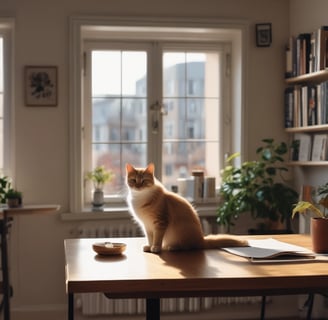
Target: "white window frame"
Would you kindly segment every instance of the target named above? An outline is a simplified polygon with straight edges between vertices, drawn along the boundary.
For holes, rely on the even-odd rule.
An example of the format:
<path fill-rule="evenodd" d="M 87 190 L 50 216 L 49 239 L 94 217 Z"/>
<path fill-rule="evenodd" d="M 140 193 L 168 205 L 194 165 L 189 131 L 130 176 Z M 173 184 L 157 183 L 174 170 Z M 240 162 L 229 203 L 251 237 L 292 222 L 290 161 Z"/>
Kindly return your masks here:
<path fill-rule="evenodd" d="M 195 19 L 191 21 L 183 19 L 154 19 L 106 18 L 84 17 L 72 17 L 70 21 L 70 135 L 70 212 L 77 213 L 83 212 L 83 194 L 84 190 L 83 163 L 83 111 L 81 107 L 83 97 L 82 86 L 82 77 L 84 65 L 83 52 L 83 42 L 88 39 L 108 39 L 109 35 L 114 39 L 121 40 L 125 37 L 130 37 L 133 30 L 135 38 L 144 39 L 155 36 L 150 32 L 144 32 L 151 29 L 157 32 L 155 37 L 165 34 L 165 39 L 173 41 L 182 37 L 191 41 L 193 39 L 218 42 L 223 41 L 230 42 L 232 49 L 232 54 L 227 58 L 231 60 L 230 67 L 224 71 L 231 74 L 231 100 L 229 104 L 232 110 L 223 110 L 223 130 L 222 135 L 232 136 L 231 141 L 223 141 L 223 151 L 225 155 L 238 150 L 243 152 L 245 146 L 244 133 L 244 87 L 246 48 L 245 44 L 247 39 L 247 23 L 243 22 Z"/>
<path fill-rule="evenodd" d="M 14 19 L 10 18 L 0 18 L 0 35 L 3 39 L 3 71 L 4 81 L 3 85 L 4 95 L 4 115 L 3 113 L 4 121 L 4 143 L 3 147 L 4 157 L 4 170 L 3 174 L 10 177 L 15 182 L 15 164 L 14 149 L 15 151 L 14 142 L 14 108 L 15 104 L 14 97 L 14 56 L 15 58 L 14 49 L 14 25 L 15 27 Z"/>

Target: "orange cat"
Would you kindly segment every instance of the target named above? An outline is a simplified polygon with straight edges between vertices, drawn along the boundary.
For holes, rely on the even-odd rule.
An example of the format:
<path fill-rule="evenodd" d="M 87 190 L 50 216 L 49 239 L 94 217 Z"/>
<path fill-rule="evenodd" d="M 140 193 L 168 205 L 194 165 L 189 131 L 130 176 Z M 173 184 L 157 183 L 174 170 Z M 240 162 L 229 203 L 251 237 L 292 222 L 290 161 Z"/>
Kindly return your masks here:
<path fill-rule="evenodd" d="M 247 246 L 247 241 L 228 235 L 210 235 L 204 237 L 200 221 L 196 211 L 188 201 L 182 197 L 172 192 L 167 191 L 163 185 L 154 177 L 154 165 L 150 164 L 145 168 L 134 168 L 131 164 L 126 164 L 126 181 L 129 188 L 128 202 L 131 211 L 137 221 L 143 229 L 148 241 L 148 245 L 144 246 L 144 251 L 148 252 L 159 253 L 162 249 L 167 250 L 180 250 L 201 249 L 218 248 L 232 246 Z"/>

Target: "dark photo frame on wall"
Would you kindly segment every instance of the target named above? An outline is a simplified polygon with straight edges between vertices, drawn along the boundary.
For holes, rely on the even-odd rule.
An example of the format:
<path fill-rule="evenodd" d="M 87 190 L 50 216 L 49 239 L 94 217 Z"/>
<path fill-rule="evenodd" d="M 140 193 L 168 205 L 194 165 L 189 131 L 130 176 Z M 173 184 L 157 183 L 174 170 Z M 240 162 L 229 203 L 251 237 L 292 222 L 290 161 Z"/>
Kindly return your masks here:
<path fill-rule="evenodd" d="M 58 91 L 57 86 L 57 66 L 25 66 L 25 102 L 26 106 L 57 106 Z"/>
<path fill-rule="evenodd" d="M 259 23 L 261 24 L 256 24 L 256 43 L 257 47 L 268 47 L 271 45 L 272 41 L 272 27 L 271 23 Z"/>

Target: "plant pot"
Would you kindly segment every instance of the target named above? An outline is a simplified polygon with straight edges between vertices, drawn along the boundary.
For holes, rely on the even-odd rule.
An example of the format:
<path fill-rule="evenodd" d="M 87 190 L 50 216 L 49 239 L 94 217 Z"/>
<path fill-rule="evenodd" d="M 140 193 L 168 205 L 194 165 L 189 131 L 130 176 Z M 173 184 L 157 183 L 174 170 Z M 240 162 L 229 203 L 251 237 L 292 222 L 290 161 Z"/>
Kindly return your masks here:
<path fill-rule="evenodd" d="M 7 200 L 7 204 L 9 208 L 16 208 L 21 206 L 22 204 L 21 198 L 8 198 Z"/>
<path fill-rule="evenodd" d="M 92 201 L 93 206 L 98 208 L 103 206 L 104 204 L 104 194 L 103 190 L 99 189 L 96 189 L 93 194 L 93 203 Z"/>
<path fill-rule="evenodd" d="M 311 218 L 311 227 L 312 247 L 313 251 L 317 253 L 328 253 L 328 219 L 322 218 Z"/>

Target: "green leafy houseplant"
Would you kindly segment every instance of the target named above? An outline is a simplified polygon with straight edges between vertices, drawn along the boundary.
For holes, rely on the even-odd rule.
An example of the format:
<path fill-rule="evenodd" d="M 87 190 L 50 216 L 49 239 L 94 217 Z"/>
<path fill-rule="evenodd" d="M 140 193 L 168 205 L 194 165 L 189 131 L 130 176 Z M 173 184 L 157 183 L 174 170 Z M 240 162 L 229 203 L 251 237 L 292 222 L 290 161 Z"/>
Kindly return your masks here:
<path fill-rule="evenodd" d="M 319 186 L 317 190 L 317 194 L 319 198 L 318 202 L 303 201 L 299 201 L 294 207 L 292 213 L 292 215 L 293 219 L 295 215 L 299 213 L 307 213 L 311 212 L 315 216 L 319 218 L 328 219 L 328 183 L 324 184 L 326 185 Z"/>
<path fill-rule="evenodd" d="M 97 166 L 94 170 L 87 173 L 86 176 L 87 179 L 92 181 L 94 185 L 95 190 L 102 190 L 105 184 L 113 179 L 114 175 L 112 171 L 110 170 L 106 170 L 104 166 Z"/>
<path fill-rule="evenodd" d="M 5 176 L 1 176 L 0 179 L 0 203 L 6 203 L 6 196 L 7 192 L 10 188 L 11 187 L 11 183 L 9 177 Z"/>
<path fill-rule="evenodd" d="M 283 173 L 289 170 L 283 164 L 284 160 L 283 156 L 287 154 L 288 150 L 286 143 L 282 142 L 278 144 L 272 139 L 265 139 L 261 141 L 265 144 L 259 147 L 256 151 L 259 160 L 250 161 L 246 161 L 237 167 L 233 165 L 234 159 L 240 155 L 237 152 L 227 159 L 227 164 L 222 173 L 222 183 L 220 189 L 220 193 L 222 200 L 217 212 L 218 213 L 217 222 L 230 228 L 234 224 L 234 220 L 238 218 L 240 214 L 250 212 L 254 219 L 260 218 L 273 222 L 280 221 L 281 223 L 290 217 L 294 205 L 298 199 L 298 193 L 292 188 L 283 182 Z"/>
<path fill-rule="evenodd" d="M 299 201 L 295 206 L 292 212 L 292 218 L 298 213 L 312 213 L 311 222 L 311 228 L 312 248 L 314 252 L 319 253 L 328 253 L 328 211 L 327 213 L 328 205 L 328 182 L 324 185 L 320 186 L 317 190 L 317 195 L 319 200 L 317 202 L 313 201 Z"/>
<path fill-rule="evenodd" d="M 21 198 L 22 196 L 22 192 L 19 191 L 14 189 L 9 189 L 6 194 L 6 198 L 8 199 Z"/>
<path fill-rule="evenodd" d="M 6 197 L 8 206 L 12 208 L 21 206 L 22 204 L 22 192 L 19 191 L 11 188 L 6 193 Z"/>

